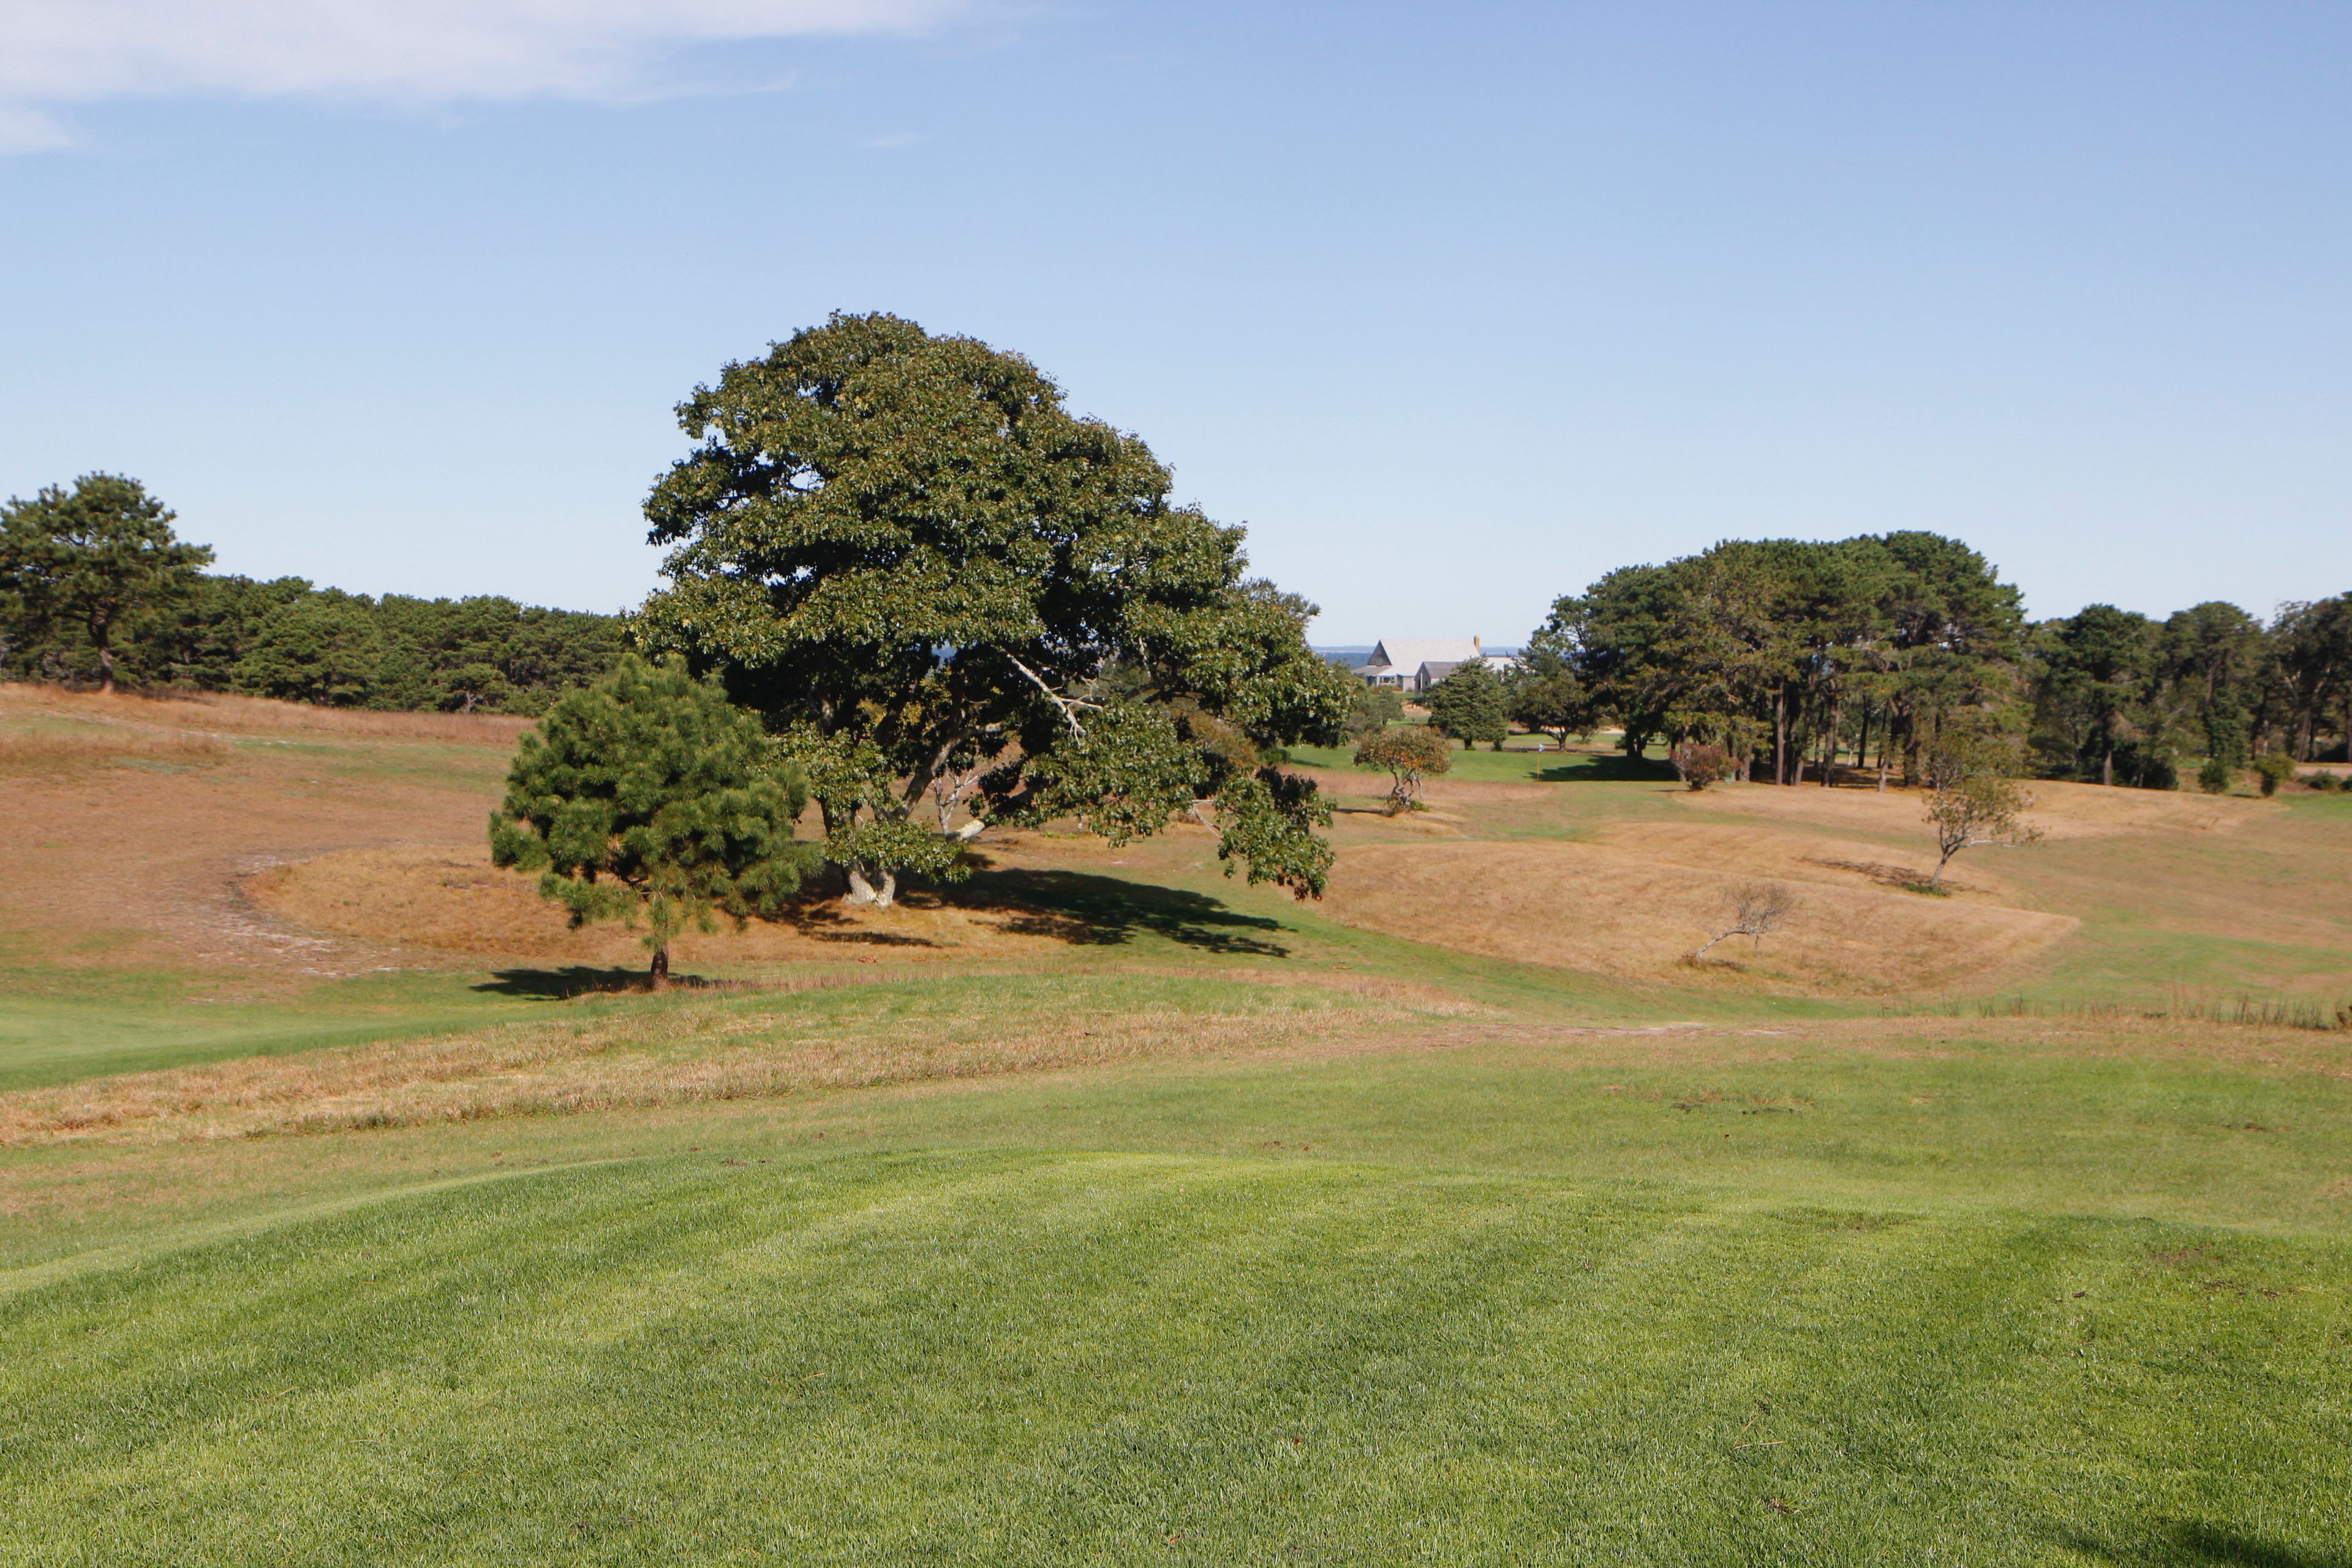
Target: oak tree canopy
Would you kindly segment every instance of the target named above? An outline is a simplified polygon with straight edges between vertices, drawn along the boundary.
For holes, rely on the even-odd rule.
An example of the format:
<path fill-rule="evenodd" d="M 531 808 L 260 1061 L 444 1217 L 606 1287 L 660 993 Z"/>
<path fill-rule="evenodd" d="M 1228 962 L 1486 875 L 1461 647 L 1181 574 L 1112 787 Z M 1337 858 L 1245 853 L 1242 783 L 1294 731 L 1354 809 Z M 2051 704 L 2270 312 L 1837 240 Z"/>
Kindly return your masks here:
<path fill-rule="evenodd" d="M 723 372 L 678 407 L 681 426 L 701 444 L 656 483 L 645 508 L 669 583 L 639 613 L 637 635 L 651 652 L 679 651 L 760 714 L 805 771 L 853 900 L 890 902 L 899 872 L 955 876 L 961 844 L 940 827 L 1070 815 L 1115 840 L 1155 832 L 1180 811 L 1214 819 L 1227 866 L 1306 896 L 1320 893 L 1331 857 L 1314 829 L 1329 816 L 1310 782 L 1278 768 L 1280 746 L 1337 742 L 1349 709 L 1348 679 L 1307 647 L 1303 629 L 1314 607 L 1247 576 L 1241 531 L 1171 500 L 1171 476 L 1139 438 L 1066 410 L 1060 389 L 1025 358 L 887 314 L 839 315 Z"/>

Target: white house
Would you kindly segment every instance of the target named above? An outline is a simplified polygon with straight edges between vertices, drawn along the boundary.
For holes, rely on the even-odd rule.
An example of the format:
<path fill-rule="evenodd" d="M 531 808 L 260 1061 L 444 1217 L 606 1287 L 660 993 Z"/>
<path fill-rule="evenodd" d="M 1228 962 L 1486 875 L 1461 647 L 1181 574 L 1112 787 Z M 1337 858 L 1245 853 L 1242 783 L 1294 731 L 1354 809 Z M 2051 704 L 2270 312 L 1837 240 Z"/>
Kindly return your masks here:
<path fill-rule="evenodd" d="M 1390 688 L 1418 693 L 1425 691 L 1465 662 L 1479 661 L 1498 671 L 1514 666 L 1518 661 L 1507 656 L 1485 656 L 1481 637 L 1456 639 L 1386 639 L 1375 646 L 1368 663 L 1353 670 L 1369 686 Z"/>

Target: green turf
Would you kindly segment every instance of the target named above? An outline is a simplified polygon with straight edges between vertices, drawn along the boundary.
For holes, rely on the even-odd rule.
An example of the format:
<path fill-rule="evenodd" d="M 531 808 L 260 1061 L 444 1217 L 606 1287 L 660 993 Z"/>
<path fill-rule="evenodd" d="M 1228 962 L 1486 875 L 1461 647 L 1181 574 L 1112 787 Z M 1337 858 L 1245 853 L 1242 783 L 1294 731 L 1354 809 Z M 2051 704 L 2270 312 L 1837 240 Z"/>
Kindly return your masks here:
<path fill-rule="evenodd" d="M 655 1118 L 561 1118 L 282 1142 L 286 1186 L 218 1219 L 131 1238 L 127 1223 L 89 1229 L 79 1250 L 0 1275 L 0 1562 L 1745 1563 L 2332 1563 L 2352 1517 L 2342 1458 L 2352 1439 L 2352 1213 L 2325 1194 L 2352 1141 L 2352 1079 L 2242 1063 L 2022 1051 L 1955 1031 L 1893 1057 L 1782 1040 L 1774 1060 L 1588 1061 L 1560 1047 L 1498 1046 L 1270 1063 L 1159 1063 L 960 1089 L 819 1095 Z"/>
<path fill-rule="evenodd" d="M 1354 1163 L 1015 1152 L 733 1158 L 716 1151 L 446 1188 L 44 1284 L 8 1302 L 0 1561 L 29 1563 L 1451 1563 L 2325 1562 L 2351 1520 L 2341 1464 L 2352 1430 L 2341 1283 L 2352 1249 L 2187 1227 L 1930 1205 L 1894 1210 L 1693 1193 L 1658 1184 L 1422 1173 Z"/>
<path fill-rule="evenodd" d="M 202 976 L 175 972 L 44 970 L 14 971 L 0 995 L 0 1092 L 68 1082 L 100 1076 L 403 1038 L 474 1027 L 506 1018 L 530 1016 L 536 993 L 562 985 L 562 975 L 513 971 L 518 979 L 468 972 L 410 971 L 325 982 L 305 989 L 299 997 L 239 1001 L 206 994 Z"/>
<path fill-rule="evenodd" d="M 1451 749 L 1446 777 L 1494 782 L 1538 781 L 1558 783 L 1659 782 L 1675 778 L 1668 765 L 1654 756 L 1636 764 L 1619 753 L 1582 747 L 1564 752 L 1555 750 L 1538 751 L 1532 739 L 1517 735 L 1501 752 L 1485 747 Z M 1352 763 L 1352 748 L 1297 747 L 1289 751 L 1293 761 L 1302 765 L 1357 772 L 1365 777 L 1368 791 L 1385 790 L 1388 777 L 1383 771 L 1357 769 Z"/>

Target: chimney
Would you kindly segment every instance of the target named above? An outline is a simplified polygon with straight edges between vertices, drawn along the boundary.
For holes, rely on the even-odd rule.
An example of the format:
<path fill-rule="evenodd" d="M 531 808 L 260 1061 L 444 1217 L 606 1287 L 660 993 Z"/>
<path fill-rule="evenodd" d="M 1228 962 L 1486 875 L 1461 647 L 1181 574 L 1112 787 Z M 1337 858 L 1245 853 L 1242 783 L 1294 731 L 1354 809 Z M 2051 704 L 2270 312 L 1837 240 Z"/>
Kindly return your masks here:
<path fill-rule="evenodd" d="M 1474 650 L 1483 657 L 1483 642 L 1479 637 L 1474 636 L 1473 641 L 1474 645 Z"/>

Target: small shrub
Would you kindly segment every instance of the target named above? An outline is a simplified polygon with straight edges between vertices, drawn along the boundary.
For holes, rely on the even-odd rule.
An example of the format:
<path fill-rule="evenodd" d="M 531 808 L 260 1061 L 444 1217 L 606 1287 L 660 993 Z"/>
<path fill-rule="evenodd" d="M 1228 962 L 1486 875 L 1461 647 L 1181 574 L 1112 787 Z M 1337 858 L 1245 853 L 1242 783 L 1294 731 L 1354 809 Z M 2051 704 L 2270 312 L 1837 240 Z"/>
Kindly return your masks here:
<path fill-rule="evenodd" d="M 2332 792 L 2337 790 L 2345 782 L 2332 772 L 2319 771 L 2310 773 L 2298 775 L 2297 782 L 2316 791 Z"/>
<path fill-rule="evenodd" d="M 2282 784 L 2292 778 L 2294 773 L 2294 762 L 2285 752 L 2274 752 L 2255 759 L 2252 765 L 2258 776 L 2261 793 L 2265 797 L 2273 796 Z"/>
<path fill-rule="evenodd" d="M 1729 757 L 1722 749 L 1707 743 L 1687 740 L 1674 745 L 1668 757 L 1678 776 L 1689 791 L 1697 792 L 1730 775 L 1733 770 Z"/>
<path fill-rule="evenodd" d="M 2206 793 L 2218 795 L 2228 793 L 2235 780 L 2235 769 L 2224 759 L 2217 757 L 2207 760 L 2198 773 L 2198 785 Z"/>

